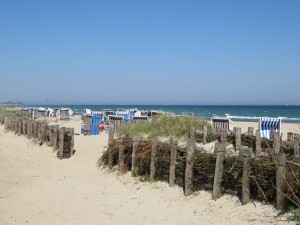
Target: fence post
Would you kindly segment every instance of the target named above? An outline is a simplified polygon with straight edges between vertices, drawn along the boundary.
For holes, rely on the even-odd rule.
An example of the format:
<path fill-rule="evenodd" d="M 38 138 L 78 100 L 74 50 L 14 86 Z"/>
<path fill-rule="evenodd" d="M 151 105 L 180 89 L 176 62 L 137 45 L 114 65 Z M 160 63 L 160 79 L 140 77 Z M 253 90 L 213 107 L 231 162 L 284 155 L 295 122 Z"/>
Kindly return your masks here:
<path fill-rule="evenodd" d="M 207 142 L 206 140 L 207 136 L 208 128 L 205 124 L 204 126 L 203 137 L 203 144 L 206 144 Z"/>
<path fill-rule="evenodd" d="M 273 135 L 273 146 L 272 155 L 278 155 L 280 151 L 280 137 L 278 132 L 274 132 Z"/>
<path fill-rule="evenodd" d="M 248 136 L 253 136 L 254 132 L 254 128 L 252 127 L 248 127 Z"/>
<path fill-rule="evenodd" d="M 250 160 L 251 162 L 252 149 L 247 147 L 245 148 L 243 148 L 243 166 L 242 185 L 242 203 L 243 205 L 248 203 L 250 200 L 250 188 L 249 179 L 251 167 Z"/>
<path fill-rule="evenodd" d="M 241 150 L 241 128 L 237 127 L 236 126 L 235 135 L 235 151 L 236 151 L 240 152 Z"/>
<path fill-rule="evenodd" d="M 136 164 L 136 155 L 138 150 L 139 144 L 139 137 L 135 137 L 137 136 L 133 137 L 133 144 L 132 159 L 132 163 L 131 174 L 132 176 L 136 176 L 139 172 L 138 166 Z"/>
<path fill-rule="evenodd" d="M 63 159 L 64 145 L 64 140 L 65 128 L 63 127 L 62 126 L 59 130 L 59 159 Z"/>
<path fill-rule="evenodd" d="M 20 117 L 18 120 L 18 135 L 22 135 L 23 133 L 23 128 L 22 130 L 23 127 L 22 120 Z"/>
<path fill-rule="evenodd" d="M 195 140 L 193 139 L 189 139 L 187 143 L 186 161 L 185 176 L 185 185 L 184 192 L 185 196 L 190 196 L 188 195 L 192 194 L 193 182 L 192 183 L 193 175 L 194 158 L 195 150 Z"/>
<path fill-rule="evenodd" d="M 300 136 L 299 134 L 298 134 L 294 134 L 294 154 L 295 158 L 299 158 L 299 154 L 300 156 L 299 151 Z"/>
<path fill-rule="evenodd" d="M 226 147 L 225 143 L 219 143 L 217 153 L 216 163 L 215 168 L 214 182 L 213 187 L 212 199 L 215 200 L 219 198 L 221 194 L 222 172 L 223 174 L 223 162 L 225 157 L 226 151 Z"/>
<path fill-rule="evenodd" d="M 177 153 L 178 142 L 173 139 L 175 138 L 171 137 L 170 140 L 171 151 L 170 164 L 169 181 L 169 187 L 173 187 L 175 183 L 175 167 L 176 163 Z"/>
<path fill-rule="evenodd" d="M 282 153 L 276 156 L 277 160 L 276 175 L 276 209 L 279 210 L 283 209 L 284 205 L 284 194 L 285 188 L 286 170 L 286 157 L 284 153 Z"/>
<path fill-rule="evenodd" d="M 222 143 L 226 143 L 227 141 L 227 130 L 222 128 L 220 131 L 220 138 L 219 142 Z"/>
<path fill-rule="evenodd" d="M 59 125 L 54 125 L 53 128 L 52 144 L 52 146 L 54 151 L 58 149 L 59 149 Z"/>
<path fill-rule="evenodd" d="M 112 124 L 109 124 L 109 136 L 108 143 L 111 144 L 113 142 L 114 138 L 114 129 Z"/>
<path fill-rule="evenodd" d="M 123 136 L 122 135 L 121 140 L 119 146 L 119 157 L 118 170 L 121 174 L 125 174 L 127 171 L 125 160 L 125 156 L 124 152 L 125 148 L 124 141 L 125 143 L 125 137 Z"/>
<path fill-rule="evenodd" d="M 260 130 L 257 130 L 256 133 L 256 142 L 255 143 L 256 147 L 255 151 L 256 150 L 255 154 L 258 155 L 260 154 L 262 150 L 261 145 L 261 141 Z"/>
<path fill-rule="evenodd" d="M 152 139 L 152 143 L 151 156 L 150 173 L 150 180 L 154 180 L 156 171 L 156 155 L 158 142 L 158 138 L 156 137 Z"/>
<path fill-rule="evenodd" d="M 294 137 L 293 139 L 294 136 L 292 132 L 288 132 L 287 135 L 287 141 L 293 141 Z"/>
<path fill-rule="evenodd" d="M 69 133 L 68 134 L 70 138 L 70 150 L 69 148 L 70 152 L 70 157 L 74 156 L 73 155 L 74 147 L 74 128 L 69 128 Z"/>

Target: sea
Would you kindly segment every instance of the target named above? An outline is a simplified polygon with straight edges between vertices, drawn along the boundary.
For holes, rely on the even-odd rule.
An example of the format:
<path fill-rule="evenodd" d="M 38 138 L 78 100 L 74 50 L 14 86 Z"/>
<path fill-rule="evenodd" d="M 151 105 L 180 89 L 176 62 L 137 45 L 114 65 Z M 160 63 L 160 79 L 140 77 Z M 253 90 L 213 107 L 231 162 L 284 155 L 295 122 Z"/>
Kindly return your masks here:
<path fill-rule="evenodd" d="M 192 115 L 192 113 L 197 117 L 204 118 L 210 120 L 213 116 L 228 117 L 235 121 L 244 121 L 255 122 L 259 121 L 259 118 L 264 117 L 281 118 L 282 122 L 289 123 L 300 123 L 300 105 L 24 105 L 21 107 L 45 107 L 56 108 L 65 107 L 70 108 L 74 111 L 76 115 L 80 115 L 85 108 L 91 109 L 93 111 L 100 111 L 103 109 L 110 109 L 115 111 L 119 108 L 129 109 L 136 108 L 140 110 L 158 110 L 171 113 L 178 115 L 184 114 L 185 115 Z"/>

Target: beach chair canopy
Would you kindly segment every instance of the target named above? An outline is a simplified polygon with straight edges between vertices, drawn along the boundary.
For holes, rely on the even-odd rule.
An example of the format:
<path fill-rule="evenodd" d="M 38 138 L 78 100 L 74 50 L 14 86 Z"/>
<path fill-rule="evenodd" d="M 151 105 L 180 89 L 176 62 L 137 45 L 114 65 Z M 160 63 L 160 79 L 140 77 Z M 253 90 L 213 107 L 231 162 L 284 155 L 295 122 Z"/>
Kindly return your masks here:
<path fill-rule="evenodd" d="M 263 139 L 264 138 L 270 139 L 271 135 L 271 130 L 273 129 L 280 134 L 281 130 L 281 119 L 277 118 L 260 118 L 259 129 L 260 127 L 260 135 Z"/>

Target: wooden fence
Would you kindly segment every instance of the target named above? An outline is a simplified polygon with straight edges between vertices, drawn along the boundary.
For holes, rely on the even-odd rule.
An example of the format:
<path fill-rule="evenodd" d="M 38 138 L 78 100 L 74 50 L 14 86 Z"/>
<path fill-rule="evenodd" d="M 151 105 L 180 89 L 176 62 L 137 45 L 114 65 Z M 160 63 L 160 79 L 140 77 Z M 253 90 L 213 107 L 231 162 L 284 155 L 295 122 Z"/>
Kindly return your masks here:
<path fill-rule="evenodd" d="M 11 131 L 18 135 L 24 135 L 29 139 L 33 140 L 41 145 L 44 143 L 53 148 L 54 151 L 58 151 L 59 159 L 70 157 L 73 155 L 74 147 L 74 129 L 72 128 L 59 127 L 58 125 L 50 125 L 45 122 L 41 122 L 29 119 L 25 119 L 20 117 L 5 117 L 1 116 L 0 119 L 0 124 L 4 126 L 6 131 Z"/>
<path fill-rule="evenodd" d="M 270 152 L 263 154 L 261 146 L 261 139 L 258 130 L 254 136 L 256 139 L 256 147 L 254 152 L 252 146 L 248 146 L 242 145 L 240 128 L 234 128 L 235 143 L 235 149 L 239 158 L 242 159 L 241 195 L 241 200 L 242 204 L 247 204 L 251 199 L 250 189 L 251 163 L 250 163 L 252 159 L 268 156 L 275 167 L 276 165 L 276 183 L 274 183 L 276 191 L 276 208 L 279 210 L 283 209 L 285 205 L 285 193 L 287 189 L 287 181 L 286 177 L 287 173 L 287 164 L 289 163 L 299 167 L 300 165 L 291 161 L 290 155 L 288 161 L 285 153 L 281 152 L 280 149 L 281 140 L 279 134 L 275 133 Z M 227 131 L 226 129 L 221 129 L 219 139 L 215 146 L 215 155 L 216 157 L 212 191 L 212 199 L 218 199 L 221 195 L 223 190 L 222 185 L 223 177 L 224 173 L 223 169 L 224 161 L 226 157 Z M 193 192 L 193 174 L 195 170 L 194 165 L 195 153 L 196 149 L 195 144 L 195 131 L 192 127 L 190 130 L 190 137 L 187 142 L 186 151 L 184 179 L 184 194 L 187 196 Z M 137 154 L 141 139 L 138 137 L 133 137 L 132 148 L 132 157 L 125 156 L 125 140 L 123 136 L 119 142 L 118 171 L 123 174 L 127 172 L 128 164 L 127 160 L 131 159 L 131 171 L 133 177 L 138 173 L 138 169 Z M 171 152 L 169 164 L 169 186 L 173 186 L 175 182 L 175 165 L 177 164 L 176 160 L 180 160 L 177 156 L 178 142 L 172 138 L 170 140 Z M 150 160 L 149 175 L 150 179 L 154 179 L 157 169 L 159 169 L 157 162 L 157 147 L 159 143 L 157 138 L 153 138 L 152 143 Z M 290 135 L 290 141 L 294 140 L 294 154 L 293 159 L 299 158 L 299 134 Z M 108 148 L 109 159 L 108 162 L 110 170 L 113 166 L 113 148 Z M 248 135 L 253 135 L 253 128 L 248 128 Z M 113 146 L 112 144 L 114 141 L 112 136 L 109 140 L 109 145 Z M 208 131 L 206 126 L 203 131 L 205 133 Z"/>

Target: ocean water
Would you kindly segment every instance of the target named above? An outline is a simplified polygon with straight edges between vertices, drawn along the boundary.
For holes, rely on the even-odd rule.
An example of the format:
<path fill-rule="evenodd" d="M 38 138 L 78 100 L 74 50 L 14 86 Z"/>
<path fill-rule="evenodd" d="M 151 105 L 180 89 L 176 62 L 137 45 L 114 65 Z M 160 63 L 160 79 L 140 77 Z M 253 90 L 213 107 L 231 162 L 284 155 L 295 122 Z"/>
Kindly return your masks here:
<path fill-rule="evenodd" d="M 161 110 L 167 112 L 178 114 L 186 114 L 191 115 L 193 112 L 196 117 L 200 117 L 205 118 L 210 120 L 212 116 L 219 116 L 223 117 L 228 116 L 234 121 L 251 121 L 255 122 L 259 120 L 260 117 L 281 117 L 283 122 L 288 123 L 300 123 L 300 105 L 270 106 L 261 106 L 231 105 L 222 106 L 212 105 L 27 105 L 23 107 L 47 107 L 54 108 L 67 107 L 72 109 L 77 115 L 82 113 L 84 108 L 88 108 L 94 111 L 101 111 L 101 109 L 107 108 L 111 109 L 115 111 L 119 108 L 124 108 L 126 109 L 133 108 L 153 110 Z"/>

